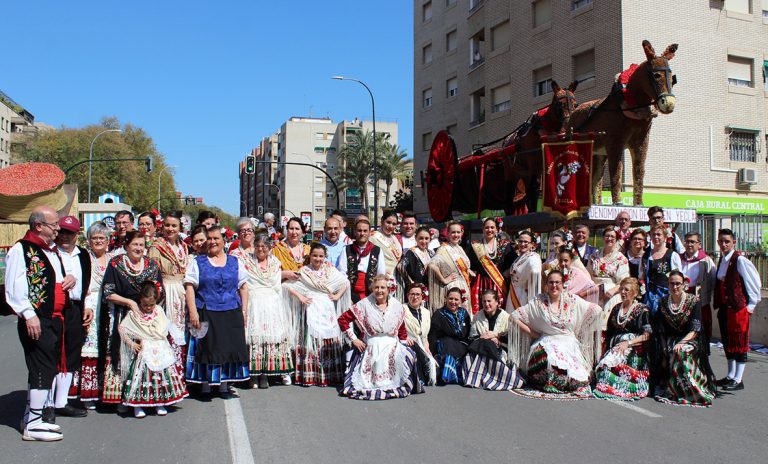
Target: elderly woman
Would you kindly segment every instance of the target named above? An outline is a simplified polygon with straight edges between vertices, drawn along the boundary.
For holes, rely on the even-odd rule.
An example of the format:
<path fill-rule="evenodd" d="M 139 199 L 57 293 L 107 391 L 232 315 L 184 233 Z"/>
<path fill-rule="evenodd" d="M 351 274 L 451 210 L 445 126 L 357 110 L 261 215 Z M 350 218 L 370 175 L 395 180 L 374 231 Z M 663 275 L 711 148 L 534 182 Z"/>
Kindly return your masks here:
<path fill-rule="evenodd" d="M 186 330 L 186 294 L 183 281 L 190 259 L 187 245 L 180 239 L 181 223 L 181 211 L 167 213 L 163 221 L 163 236 L 157 238 L 149 249 L 147 255 L 159 265 L 162 276 L 165 295 L 165 314 L 170 324 L 174 326 L 173 332 L 182 333 Z M 173 350 L 179 372 L 183 378 L 186 356 L 185 340 L 174 340 L 171 345 Z"/>
<path fill-rule="evenodd" d="M 708 341 L 702 326 L 700 301 L 698 297 L 686 292 L 685 276 L 679 270 L 674 270 L 669 273 L 668 281 L 669 295 L 662 298 L 656 316 L 654 337 L 661 349 L 656 360 L 659 377 L 659 388 L 654 395 L 658 401 L 679 405 L 696 406 L 710 406 L 715 396 L 714 378 L 708 359 Z"/>
<path fill-rule="evenodd" d="M 190 332 L 190 341 L 186 369 L 186 382 L 201 384 L 201 393 L 209 393 L 211 385 L 218 385 L 219 393 L 225 398 L 231 396 L 226 383 L 249 380 L 248 359 L 248 348 L 245 337 L 245 309 L 248 305 L 248 292 L 245 285 L 248 277 L 245 270 L 236 257 L 227 255 L 224 250 L 224 239 L 219 228 L 214 227 L 207 230 L 206 254 L 198 256 L 188 264 L 184 280 Z"/>
<path fill-rule="evenodd" d="M 148 250 L 152 245 L 155 239 L 157 230 L 156 224 L 157 216 L 152 212 L 143 212 L 138 217 L 138 229 L 144 238 L 145 240 L 145 248 Z"/>
<path fill-rule="evenodd" d="M 468 349 L 468 353 L 463 364 L 463 380 L 465 386 L 497 391 L 510 390 L 522 387 L 523 379 L 519 373 L 516 364 L 507 365 L 507 341 L 510 315 L 501 309 L 498 294 L 494 289 L 484 291 L 481 297 L 483 311 L 476 314 L 473 320 L 469 335 L 470 343 Z"/>
<path fill-rule="evenodd" d="M 81 352 L 81 369 L 74 374 L 70 397 L 75 396 L 79 397 L 87 409 L 95 409 L 95 403 L 99 398 L 98 365 L 98 348 L 99 322 L 101 317 L 102 289 L 103 277 L 112 254 L 107 251 L 109 230 L 105 223 L 97 221 L 90 226 L 86 233 L 91 263 L 91 275 L 89 287 L 84 299 L 84 308 L 92 311 L 94 318 L 86 328 L 86 335 Z"/>
<path fill-rule="evenodd" d="M 190 258 L 207 254 L 207 227 L 203 225 L 198 225 L 194 227 L 189 236 L 190 244 Z"/>
<path fill-rule="evenodd" d="M 433 314 L 429 336 L 429 342 L 438 363 L 438 373 L 437 384 L 442 385 L 462 382 L 460 376 L 462 372 L 464 359 L 469 343 L 469 336 L 471 321 L 468 310 L 460 306 L 462 302 L 462 294 L 459 288 L 453 287 L 446 292 L 445 305 Z"/>
<path fill-rule="evenodd" d="M 541 289 L 542 267 L 542 262 L 540 257 L 535 250 L 535 239 L 532 232 L 525 230 L 518 233 L 517 248 L 518 256 L 513 262 L 509 270 L 510 280 L 510 288 L 507 303 L 505 307 L 506 311 L 511 313 L 513 310 L 526 304 L 531 300 L 536 298 Z"/>
<path fill-rule="evenodd" d="M 342 312 L 351 306 L 350 285 L 345 275 L 338 271 L 331 263 L 326 261 L 326 247 L 319 243 L 313 243 L 309 253 L 309 264 L 299 269 L 299 279 L 283 283 L 283 293 L 284 303 L 295 317 L 296 325 L 296 364 L 295 383 L 305 386 L 328 386 L 341 384 L 344 376 L 344 355 L 341 332 L 337 321 Z"/>
<path fill-rule="evenodd" d="M 665 227 L 661 225 L 651 227 L 649 234 L 651 242 L 651 251 L 646 253 L 646 255 L 643 259 L 643 265 L 642 272 L 645 280 L 646 292 L 643 298 L 643 302 L 649 309 L 652 315 L 655 315 L 658 310 L 661 300 L 669 294 L 668 277 L 671 271 L 681 269 L 681 263 L 680 256 L 673 250 L 667 247 L 667 242 L 666 237 L 667 231 Z"/>
<path fill-rule="evenodd" d="M 404 322 L 407 310 L 394 298 L 389 295 L 388 277 L 382 273 L 373 278 L 370 295 L 357 303 L 339 317 L 338 322 L 341 330 L 353 346 L 353 354 L 346 371 L 344 382 L 340 394 L 352 399 L 367 400 L 381 400 L 406 397 L 412 393 L 419 393 L 421 389 L 415 362 L 415 356 L 412 350 L 406 346 L 408 338 Z"/>
<path fill-rule="evenodd" d="M 310 253 L 310 246 L 301 242 L 305 232 L 304 223 L 298 217 L 291 217 L 286 224 L 286 236 L 285 240 L 276 242 L 271 252 L 280 262 L 282 267 L 282 281 L 295 281 L 300 278 L 299 271 L 304 264 L 306 259 Z"/>
<path fill-rule="evenodd" d="M 563 273 L 554 269 L 547 277 L 545 292 L 512 313 L 509 357 L 517 366 L 526 366 L 529 383 L 539 391 L 520 391 L 523 395 L 547 399 L 581 399 L 591 397 L 590 384 L 593 364 L 599 359 L 601 332 L 601 308 L 563 290 Z"/>
<path fill-rule="evenodd" d="M 448 241 L 439 247 L 429 265 L 429 280 L 430 308 L 433 313 L 445 305 L 446 290 L 450 288 L 457 288 L 462 296 L 460 304 L 467 309 L 471 309 L 472 305 L 470 294 L 471 279 L 475 276 L 475 272 L 470 269 L 470 262 L 469 258 L 461 246 L 464 229 L 462 225 L 455 221 L 449 221 L 446 227 Z"/>
<path fill-rule="evenodd" d="M 145 252 L 144 236 L 137 230 L 126 232 L 124 244 L 125 253 L 114 256 L 109 261 L 104 274 L 102 292 L 103 300 L 108 306 L 107 311 L 101 311 L 98 336 L 101 388 L 101 402 L 107 404 L 121 404 L 122 376 L 120 369 L 120 354 L 121 341 L 118 327 L 129 310 L 139 312 L 139 293 L 142 282 L 153 281 L 162 286 L 162 275 L 156 262 L 144 256 Z"/>
<path fill-rule="evenodd" d="M 645 231 L 639 228 L 632 231 L 626 241 L 625 248 L 625 256 L 627 257 L 630 277 L 633 277 L 642 282 L 644 281 L 643 266 L 643 259 L 647 245 L 647 235 Z"/>
<path fill-rule="evenodd" d="M 481 307 L 481 294 L 486 290 L 495 290 L 499 296 L 501 302 L 506 302 L 508 287 L 503 275 L 503 271 L 509 268 L 515 255 L 513 250 L 512 243 L 508 240 L 498 237 L 499 227 L 496 218 L 484 218 L 483 223 L 483 236 L 481 240 L 471 242 L 468 254 L 471 268 L 476 274 L 472 287 L 472 313 L 477 313 Z"/>
<path fill-rule="evenodd" d="M 587 266 L 594 282 L 600 287 L 601 292 L 600 303 L 603 307 L 606 314 L 611 311 L 614 306 L 620 302 L 619 285 L 622 279 L 629 276 L 629 269 L 627 259 L 622 253 L 620 247 L 617 242 L 617 232 L 613 226 L 609 226 L 604 229 L 602 234 L 603 242 L 603 247 L 590 256 Z"/>
<path fill-rule="evenodd" d="M 437 380 L 437 363 L 431 353 L 428 336 L 431 328 L 431 313 L 424 305 L 423 293 L 424 289 L 421 284 L 413 282 L 406 287 L 407 309 L 405 324 L 408 336 L 407 345 L 411 347 L 416 354 L 417 362 L 417 367 L 420 379 L 428 385 L 434 385 Z"/>
<path fill-rule="evenodd" d="M 434 255 L 433 251 L 429 249 L 429 245 L 431 238 L 430 232 L 428 228 L 422 226 L 417 229 L 415 233 L 416 246 L 405 251 L 404 255 L 399 264 L 397 270 L 400 280 L 404 282 L 406 287 L 412 283 L 414 283 L 426 286 L 428 281 L 427 276 L 427 269 Z"/>
<path fill-rule="evenodd" d="M 622 280 L 619 287 L 621 302 L 613 307 L 609 315 L 605 340 L 607 350 L 596 368 L 596 385 L 593 392 L 596 397 L 611 400 L 635 400 L 647 397 L 649 390 L 649 367 L 646 346 L 652 332 L 650 317 L 647 307 L 636 300 L 639 293 L 639 283 L 636 278 L 628 277 Z"/>
<path fill-rule="evenodd" d="M 280 376 L 283 384 L 290 385 L 294 367 L 291 349 L 294 338 L 292 331 L 292 319 L 283 300 L 281 281 L 281 265 L 279 260 L 270 253 L 271 239 L 265 234 L 259 234 L 252 240 L 254 253 L 247 253 L 244 248 L 235 249 L 231 254 L 237 257 L 247 274 L 248 303 L 247 308 L 247 339 L 250 349 L 250 374 L 257 380 L 259 389 L 269 388 L 268 376 Z M 246 247 L 250 245 L 250 241 L 244 235 Z"/>

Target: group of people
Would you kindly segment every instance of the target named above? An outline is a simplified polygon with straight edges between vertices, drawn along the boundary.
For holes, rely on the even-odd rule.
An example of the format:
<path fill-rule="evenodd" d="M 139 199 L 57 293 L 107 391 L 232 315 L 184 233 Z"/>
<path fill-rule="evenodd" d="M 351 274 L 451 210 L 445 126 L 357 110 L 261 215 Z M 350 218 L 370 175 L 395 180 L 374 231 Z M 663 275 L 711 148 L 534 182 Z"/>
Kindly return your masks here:
<path fill-rule="evenodd" d="M 684 243 L 663 221 L 662 208 L 649 209 L 650 232 L 632 227 L 626 211 L 602 231 L 602 248 L 590 246 L 588 226 L 550 233 L 550 257 L 542 262 L 534 232 L 522 230 L 511 240 L 496 217 L 483 220 L 481 238 L 467 242 L 462 224 L 450 221 L 436 239 L 434 231 L 418 225 L 415 216 L 384 212 L 379 230 L 373 231 L 367 216 L 351 220 L 352 238 L 346 234 L 347 216 L 336 210 L 326 221 L 321 241 L 304 244 L 305 225 L 298 217 L 287 220 L 281 242 L 262 225 L 243 217 L 236 224 L 237 241 L 227 249 L 227 240 L 212 213 L 202 212 L 195 226 L 184 238 L 180 213 L 141 213 L 136 231 L 132 212 L 116 214 L 114 233 L 101 221 L 86 229 L 86 247 L 76 245 L 81 224 L 72 216 L 60 218 L 52 208 L 38 207 L 29 218 L 29 232 L 8 252 L 5 299 L 19 317 L 19 332 L 29 373 L 29 395 L 22 427 L 24 440 L 53 441 L 63 437 L 55 415 L 83 416 L 99 402 L 144 418 L 151 407 L 159 417 L 188 395 L 188 385 L 198 385 L 200 395 L 232 396 L 232 383 L 266 390 L 270 385 L 335 386 L 341 396 L 367 400 L 399 398 L 424 391 L 424 386 L 454 384 L 550 399 L 599 398 L 628 401 L 652 395 L 661 402 L 699 406 L 711 405 L 716 389 L 741 390 L 749 342 L 749 317 L 760 300 L 760 279 L 750 261 L 734 250 L 736 236 L 728 229 L 719 230 L 718 241 L 722 255 L 718 266 L 702 251 L 699 234 L 686 233 Z M 728 376 L 716 381 L 708 362 L 713 307 L 716 311 L 728 363 Z M 68 400 L 78 398 L 84 408 Z"/>

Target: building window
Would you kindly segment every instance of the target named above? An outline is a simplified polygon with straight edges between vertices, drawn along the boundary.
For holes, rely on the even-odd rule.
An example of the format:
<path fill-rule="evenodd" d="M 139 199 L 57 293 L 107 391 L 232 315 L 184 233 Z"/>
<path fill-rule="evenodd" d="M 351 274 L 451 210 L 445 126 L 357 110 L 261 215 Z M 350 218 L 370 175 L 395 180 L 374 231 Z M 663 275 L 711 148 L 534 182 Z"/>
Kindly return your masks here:
<path fill-rule="evenodd" d="M 453 77 L 453 78 L 448 79 L 446 83 L 447 92 L 447 96 L 448 98 L 456 96 L 458 93 L 458 81 L 457 77 Z"/>
<path fill-rule="evenodd" d="M 540 96 L 551 92 L 552 72 L 551 64 L 537 69 L 533 71 L 533 92 L 534 96 Z"/>
<path fill-rule="evenodd" d="M 752 76 L 753 59 L 741 57 L 738 56 L 728 55 L 727 70 L 728 84 L 737 87 L 753 87 Z"/>
<path fill-rule="evenodd" d="M 425 151 L 429 151 L 431 148 L 432 139 L 432 135 L 431 131 L 426 133 L 422 134 L 422 150 Z"/>
<path fill-rule="evenodd" d="M 433 89 L 429 88 L 423 91 L 423 108 L 428 108 L 432 106 L 432 90 Z"/>
<path fill-rule="evenodd" d="M 456 4 L 457 2 L 457 0 L 446 0 L 446 6 L 449 7 Z"/>
<path fill-rule="evenodd" d="M 433 2 L 429 1 L 425 3 L 424 3 L 422 7 L 422 21 L 424 22 L 428 21 L 432 19 L 432 3 Z"/>
<path fill-rule="evenodd" d="M 458 39 L 457 30 L 454 29 L 446 34 L 446 53 L 451 51 L 456 50 L 458 43 Z"/>
<path fill-rule="evenodd" d="M 763 65 L 763 78 L 765 90 L 768 91 L 768 60 L 764 60 Z M 764 12 L 768 12 L 768 10 L 764 10 Z"/>
<path fill-rule="evenodd" d="M 758 137 L 758 131 L 735 130 L 731 130 L 729 134 L 729 158 L 731 161 L 744 162 L 757 162 L 758 145 L 757 141 Z"/>
<path fill-rule="evenodd" d="M 490 42 L 491 51 L 493 51 L 503 47 L 510 43 L 510 25 L 509 21 L 505 21 L 491 28 L 491 44 Z"/>
<path fill-rule="evenodd" d="M 484 0 L 469 0 L 469 10 L 470 12 L 475 10 L 484 4 Z"/>
<path fill-rule="evenodd" d="M 592 3 L 592 0 L 572 0 L 571 3 L 571 10 L 577 10 L 587 5 Z"/>
<path fill-rule="evenodd" d="M 485 112 L 484 108 L 485 92 L 485 88 L 481 88 L 470 95 L 470 127 L 477 126 L 485 121 Z"/>
<path fill-rule="evenodd" d="M 324 181 L 324 176 L 315 176 L 314 179 L 315 179 L 315 183 L 323 183 Z"/>
<path fill-rule="evenodd" d="M 446 132 L 451 135 L 455 135 L 457 132 L 457 124 L 453 124 L 446 127 Z"/>
<path fill-rule="evenodd" d="M 320 191 L 315 191 L 314 193 L 314 197 L 317 198 L 323 198 L 324 196 L 324 192 Z"/>
<path fill-rule="evenodd" d="M 491 90 L 492 109 L 492 113 L 500 112 L 511 108 L 511 88 L 510 84 L 505 84 Z"/>
<path fill-rule="evenodd" d="M 595 58 L 594 49 L 592 49 L 578 54 L 573 57 L 574 80 L 581 82 L 595 78 Z"/>
<path fill-rule="evenodd" d="M 430 43 L 423 47 L 422 52 L 422 63 L 424 64 L 430 64 L 433 58 L 432 49 L 432 44 Z"/>
<path fill-rule="evenodd" d="M 470 38 L 470 69 L 474 69 L 476 67 L 481 65 L 484 61 L 484 45 L 485 47 L 484 29 L 482 29 Z"/>
<path fill-rule="evenodd" d="M 552 20 L 552 15 L 551 0 L 537 0 L 532 3 L 532 15 L 533 27 L 536 28 L 545 24 Z"/>
<path fill-rule="evenodd" d="M 724 9 L 726 10 L 744 14 L 751 14 L 752 11 L 751 6 L 751 0 L 725 0 L 724 5 Z"/>

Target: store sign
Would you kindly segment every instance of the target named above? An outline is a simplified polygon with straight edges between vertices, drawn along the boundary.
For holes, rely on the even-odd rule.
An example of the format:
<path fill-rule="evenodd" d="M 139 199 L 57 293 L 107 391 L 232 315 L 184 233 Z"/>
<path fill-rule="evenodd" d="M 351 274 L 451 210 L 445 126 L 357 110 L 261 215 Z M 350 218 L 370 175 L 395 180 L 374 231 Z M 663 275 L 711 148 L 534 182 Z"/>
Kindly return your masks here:
<path fill-rule="evenodd" d="M 643 193 L 643 203 L 649 207 L 656 205 L 665 208 L 665 216 L 667 208 L 687 208 L 694 209 L 701 214 L 768 214 L 768 198 L 760 198 L 755 195 L 739 197 L 700 195 L 691 195 L 656 193 Z M 624 205 L 632 206 L 632 192 L 622 192 L 621 198 Z M 602 199 L 602 205 L 611 205 L 611 197 L 609 192 L 603 192 Z"/>
<path fill-rule="evenodd" d="M 617 206 L 594 205 L 588 210 L 588 218 L 592 220 L 614 221 L 617 215 L 623 211 L 629 213 L 632 222 L 648 222 L 647 207 Z M 665 222 L 672 223 L 697 223 L 697 212 L 691 209 L 664 208 L 664 209 Z"/>

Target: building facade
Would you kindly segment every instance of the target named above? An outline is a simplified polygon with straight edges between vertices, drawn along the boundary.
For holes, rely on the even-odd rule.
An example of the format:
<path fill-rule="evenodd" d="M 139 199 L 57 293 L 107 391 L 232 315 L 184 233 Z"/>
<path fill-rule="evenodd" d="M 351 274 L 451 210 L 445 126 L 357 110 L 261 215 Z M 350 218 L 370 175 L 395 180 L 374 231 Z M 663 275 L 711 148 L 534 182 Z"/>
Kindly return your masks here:
<path fill-rule="evenodd" d="M 659 55 L 671 43 L 680 45 L 670 65 L 679 82 L 673 88 L 678 101 L 674 113 L 654 118 L 646 164 L 644 203 L 695 208 L 700 214 L 731 216 L 764 214 L 768 208 L 768 161 L 766 155 L 768 115 L 768 0 L 667 1 L 533 0 L 419 0 L 414 5 L 414 120 L 415 208 L 418 214 L 427 217 L 426 187 L 422 181 L 433 136 L 444 128 L 454 136 L 459 156 L 470 154 L 472 145 L 495 140 L 511 132 L 531 114 L 551 101 L 550 81 L 556 80 L 562 87 L 579 80 L 576 98 L 579 103 L 608 96 L 617 73 L 645 59 L 641 42 L 648 38 Z M 624 169 L 623 189 L 630 203 L 632 184 L 631 169 Z M 625 165 L 630 167 L 631 157 L 625 152 Z"/>
<path fill-rule="evenodd" d="M 350 189 L 340 190 L 341 198 L 337 199 L 337 192 L 332 183 L 324 173 L 317 168 L 324 169 L 342 188 L 338 175 L 341 167 L 337 156 L 353 133 L 373 131 L 372 122 L 358 120 L 335 122 L 328 118 L 304 117 L 292 117 L 281 125 L 277 132 L 262 139 L 258 148 L 252 151 L 258 161 L 308 164 L 316 167 L 298 165 L 257 163 L 254 176 L 245 174 L 245 161 L 240 162 L 241 198 L 241 214 L 245 213 L 249 216 L 260 216 L 259 212 L 271 211 L 279 215 L 301 217 L 312 231 L 321 231 L 328 213 L 338 206 L 351 215 L 365 213 L 360 192 Z M 392 144 L 398 144 L 398 123 L 377 121 L 375 130 Z M 379 209 L 386 205 L 386 184 L 379 181 Z M 397 180 L 391 188 L 392 194 L 404 185 Z M 373 189 L 371 184 L 369 188 L 369 207 L 373 206 Z"/>

